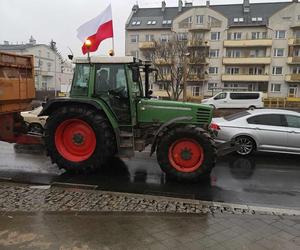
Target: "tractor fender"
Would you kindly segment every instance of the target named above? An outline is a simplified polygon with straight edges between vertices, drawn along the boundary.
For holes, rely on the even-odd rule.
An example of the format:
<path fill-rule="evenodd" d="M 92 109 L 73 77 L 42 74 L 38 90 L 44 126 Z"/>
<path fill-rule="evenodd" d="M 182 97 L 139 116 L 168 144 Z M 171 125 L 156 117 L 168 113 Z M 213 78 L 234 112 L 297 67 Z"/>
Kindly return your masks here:
<path fill-rule="evenodd" d="M 166 128 L 169 127 L 169 126 L 181 121 L 188 121 L 193 119 L 193 117 L 191 116 L 181 116 L 183 117 L 179 117 L 172 119 L 165 123 L 161 125 L 154 135 L 154 137 L 152 143 L 151 149 L 150 156 L 152 156 L 156 149 L 157 145 L 158 138 L 160 133 Z"/>
<path fill-rule="evenodd" d="M 118 125 L 116 117 L 110 112 L 108 108 L 106 108 L 105 104 L 101 103 L 98 101 L 91 99 L 68 98 L 56 98 L 58 99 L 53 99 L 48 101 L 48 102 L 43 104 L 43 109 L 39 115 L 40 116 L 48 116 L 50 115 L 56 110 L 60 107 L 73 104 L 79 104 L 86 105 L 97 110 L 102 110 L 106 115 L 111 125 L 115 131 L 118 129 Z"/>

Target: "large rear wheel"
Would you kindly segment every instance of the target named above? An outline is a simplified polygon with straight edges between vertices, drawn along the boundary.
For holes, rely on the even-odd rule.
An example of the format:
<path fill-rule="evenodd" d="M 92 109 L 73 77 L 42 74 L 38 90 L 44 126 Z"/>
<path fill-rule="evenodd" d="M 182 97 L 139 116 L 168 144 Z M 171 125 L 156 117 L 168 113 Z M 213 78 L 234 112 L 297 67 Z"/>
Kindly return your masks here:
<path fill-rule="evenodd" d="M 104 115 L 92 109 L 85 107 L 81 107 L 77 105 L 64 107 L 54 112 L 47 120 L 45 127 L 45 142 L 47 151 L 53 163 L 56 163 L 59 167 L 68 171 L 83 172 L 94 170 L 102 166 L 109 158 L 115 154 L 116 147 L 115 144 L 115 138 L 111 127 Z"/>
<path fill-rule="evenodd" d="M 157 150 L 157 158 L 161 168 L 164 172 L 178 180 L 196 181 L 202 176 L 209 174 L 214 166 L 217 158 L 215 143 L 207 132 L 202 129 L 195 126 L 185 126 L 166 131 L 165 134 L 160 139 Z"/>

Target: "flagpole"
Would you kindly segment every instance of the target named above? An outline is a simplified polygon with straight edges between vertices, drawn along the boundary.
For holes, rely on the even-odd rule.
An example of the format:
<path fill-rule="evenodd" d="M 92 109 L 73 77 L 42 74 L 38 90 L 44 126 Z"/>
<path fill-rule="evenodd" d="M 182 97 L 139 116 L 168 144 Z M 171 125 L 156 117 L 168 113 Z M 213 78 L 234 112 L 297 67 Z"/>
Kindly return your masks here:
<path fill-rule="evenodd" d="M 115 51 L 114 38 L 114 32 L 113 33 L 112 39 L 112 43 L 113 57 L 115 55 Z M 113 19 L 112 4 L 110 2 L 111 9 L 111 11 L 112 21 Z M 114 21 L 112 24 L 113 26 Z M 112 30 L 114 31 L 114 29 Z"/>

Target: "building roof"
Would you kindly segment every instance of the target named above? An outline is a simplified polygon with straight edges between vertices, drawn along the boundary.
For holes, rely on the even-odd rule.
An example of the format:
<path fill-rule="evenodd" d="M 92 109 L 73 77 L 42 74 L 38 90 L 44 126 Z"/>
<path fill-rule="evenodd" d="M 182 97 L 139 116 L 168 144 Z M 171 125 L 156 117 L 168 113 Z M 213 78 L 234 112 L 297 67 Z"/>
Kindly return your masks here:
<path fill-rule="evenodd" d="M 178 7 L 166 7 L 164 12 L 161 7 L 159 8 L 138 8 L 135 13 L 133 13 L 126 26 L 127 31 L 128 30 L 145 29 L 151 29 L 149 30 L 158 29 L 171 29 L 172 25 L 172 21 L 171 23 L 165 23 L 162 21 L 169 21 L 169 20 L 173 21 L 175 17 L 182 13 L 191 8 L 192 7 L 183 7 L 181 12 L 180 13 Z M 150 21 L 156 21 L 155 24 L 150 24 L 152 25 L 146 24 Z M 133 23 L 138 21 L 142 22 L 138 25 L 134 25 Z"/>
<path fill-rule="evenodd" d="M 225 16 L 228 20 L 228 25 L 232 27 L 237 26 L 260 26 L 268 24 L 268 19 L 275 13 L 291 4 L 292 2 L 255 3 L 251 3 L 247 0 L 240 4 L 214 5 L 210 5 L 210 8 L 220 13 Z M 163 21 L 169 20 L 173 20 L 179 15 L 183 13 L 189 9 L 197 7 L 207 7 L 205 6 L 187 6 L 183 7 L 180 13 L 178 7 L 165 7 L 165 11 L 162 10 L 162 7 L 156 8 L 139 8 L 136 4 L 130 17 L 126 26 L 126 30 L 140 30 L 167 29 L 171 29 L 172 23 L 167 24 Z M 244 12 L 244 7 L 250 7 L 250 12 Z M 243 18 L 242 22 L 234 20 L 237 18 Z M 153 24 L 149 24 L 147 23 L 154 20 Z M 255 21 L 254 22 L 253 18 L 260 18 Z M 137 26 L 136 22 L 140 22 Z"/>
<path fill-rule="evenodd" d="M 253 26 L 268 25 L 268 19 L 274 14 L 278 11 L 286 7 L 292 3 L 290 2 L 276 2 L 268 3 L 250 3 L 250 13 L 244 13 L 244 9 L 243 4 L 239 4 L 217 5 L 211 5 L 210 7 L 214 10 L 222 14 L 228 18 L 228 26 Z M 234 18 L 244 18 L 244 22 L 234 22 Z M 252 21 L 252 18 L 262 18 L 262 21 Z"/>
<path fill-rule="evenodd" d="M 18 45 L 14 44 L 3 44 L 5 45 L 0 45 L 0 50 L 4 51 L 7 50 L 7 51 L 10 50 L 8 51 L 17 50 L 15 51 L 23 50 L 34 47 L 34 46 L 38 46 L 37 45 L 29 44 L 22 44 Z"/>

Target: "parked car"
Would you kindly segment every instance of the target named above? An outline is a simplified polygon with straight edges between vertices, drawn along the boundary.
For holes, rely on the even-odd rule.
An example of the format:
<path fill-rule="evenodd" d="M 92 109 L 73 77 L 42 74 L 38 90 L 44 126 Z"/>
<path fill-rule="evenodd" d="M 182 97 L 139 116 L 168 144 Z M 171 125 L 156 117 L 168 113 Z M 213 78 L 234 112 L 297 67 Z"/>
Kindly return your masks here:
<path fill-rule="evenodd" d="M 46 124 L 47 117 L 45 116 L 38 117 L 40 116 L 38 116 L 42 110 L 44 108 L 41 106 L 29 111 L 21 112 L 21 115 L 28 126 L 28 130 L 31 132 L 36 133 L 43 133 L 45 122 Z"/>
<path fill-rule="evenodd" d="M 216 142 L 219 143 L 234 140 L 240 145 L 237 153 L 241 155 L 248 155 L 256 151 L 261 151 L 283 153 L 300 154 L 300 113 L 292 111 L 284 110 L 259 109 L 257 110 L 250 110 L 241 112 L 221 118 L 214 118 L 211 125 L 211 129 L 215 132 L 216 138 Z"/>
<path fill-rule="evenodd" d="M 264 97 L 262 92 L 221 92 L 210 98 L 202 100 L 202 103 L 205 104 L 209 105 L 217 109 L 222 108 L 244 108 L 248 109 L 263 108 L 264 104 L 263 99 Z"/>

